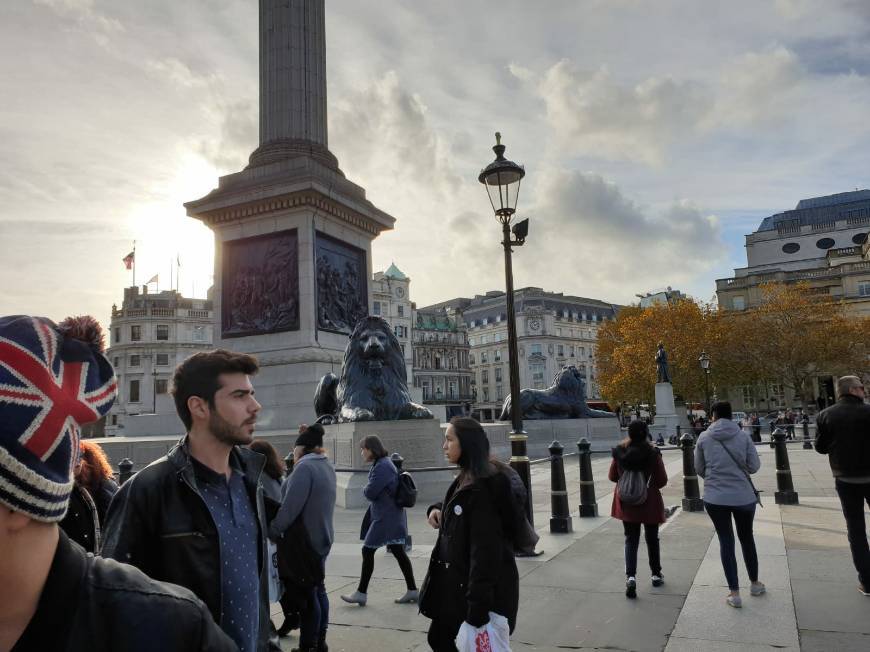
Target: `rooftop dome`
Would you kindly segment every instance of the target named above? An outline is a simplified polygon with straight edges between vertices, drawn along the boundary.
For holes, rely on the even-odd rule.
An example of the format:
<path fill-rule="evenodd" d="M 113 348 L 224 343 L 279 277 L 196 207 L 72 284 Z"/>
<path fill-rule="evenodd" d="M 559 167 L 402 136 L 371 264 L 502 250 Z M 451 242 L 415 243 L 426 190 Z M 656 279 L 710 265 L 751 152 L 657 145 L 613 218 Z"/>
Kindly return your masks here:
<path fill-rule="evenodd" d="M 395 263 L 393 262 L 388 269 L 384 272 L 384 276 L 398 280 L 408 280 L 408 277 L 396 267 Z"/>

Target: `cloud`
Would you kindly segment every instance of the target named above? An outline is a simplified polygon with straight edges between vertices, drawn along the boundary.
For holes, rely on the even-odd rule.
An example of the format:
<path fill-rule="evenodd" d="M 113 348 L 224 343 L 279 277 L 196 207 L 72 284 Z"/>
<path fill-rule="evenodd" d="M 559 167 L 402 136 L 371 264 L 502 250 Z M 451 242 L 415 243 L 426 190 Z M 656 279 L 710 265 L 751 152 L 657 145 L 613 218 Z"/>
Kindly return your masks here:
<path fill-rule="evenodd" d="M 112 37 L 125 31 L 124 25 L 118 20 L 109 16 L 95 8 L 94 0 L 33 0 L 34 4 L 48 7 L 61 17 L 73 21 L 79 29 L 89 34 L 101 47 L 107 47 Z"/>

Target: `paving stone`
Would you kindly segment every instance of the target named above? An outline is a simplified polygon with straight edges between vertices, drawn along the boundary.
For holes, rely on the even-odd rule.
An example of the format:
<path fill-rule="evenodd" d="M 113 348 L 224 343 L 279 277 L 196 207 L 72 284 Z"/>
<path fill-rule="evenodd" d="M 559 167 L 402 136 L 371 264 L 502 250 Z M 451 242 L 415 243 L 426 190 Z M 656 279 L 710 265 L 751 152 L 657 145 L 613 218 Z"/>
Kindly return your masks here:
<path fill-rule="evenodd" d="M 870 635 L 866 634 L 807 630 L 801 629 L 800 634 L 802 652 L 830 652 L 835 650 L 839 652 L 865 652 L 870 649 Z"/>
<path fill-rule="evenodd" d="M 845 632 L 870 634 L 870 598 L 861 595 L 857 590 L 857 581 L 847 582 L 834 582 L 800 579 L 792 579 L 794 595 L 794 606 L 801 629 Z"/>
<path fill-rule="evenodd" d="M 737 644 L 732 642 L 714 641 L 708 640 L 676 637 L 672 636 L 668 642 L 664 652 L 733 652 L 737 649 L 741 652 L 799 652 L 800 648 L 796 647 L 785 647 L 770 645 L 760 645 L 743 643 Z"/>

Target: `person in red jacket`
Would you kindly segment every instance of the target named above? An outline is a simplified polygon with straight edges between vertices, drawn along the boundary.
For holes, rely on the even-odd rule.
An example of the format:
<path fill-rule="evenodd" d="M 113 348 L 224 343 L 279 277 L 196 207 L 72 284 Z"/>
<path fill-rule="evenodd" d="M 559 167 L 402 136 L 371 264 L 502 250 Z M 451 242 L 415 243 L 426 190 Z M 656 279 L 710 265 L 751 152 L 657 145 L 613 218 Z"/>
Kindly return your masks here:
<path fill-rule="evenodd" d="M 628 426 L 628 437 L 612 450 L 613 459 L 607 476 L 613 483 L 618 483 L 623 474 L 629 471 L 640 471 L 647 482 L 647 496 L 643 504 L 624 504 L 620 498 L 618 484 L 614 492 L 611 515 L 623 522 L 625 537 L 626 597 L 636 598 L 637 555 L 642 524 L 644 529 L 652 578 L 652 585 L 658 587 L 664 583 L 660 560 L 660 548 L 658 535 L 659 525 L 665 522 L 665 511 L 660 489 L 666 485 L 668 480 L 660 451 L 649 441 L 647 424 L 636 420 Z"/>

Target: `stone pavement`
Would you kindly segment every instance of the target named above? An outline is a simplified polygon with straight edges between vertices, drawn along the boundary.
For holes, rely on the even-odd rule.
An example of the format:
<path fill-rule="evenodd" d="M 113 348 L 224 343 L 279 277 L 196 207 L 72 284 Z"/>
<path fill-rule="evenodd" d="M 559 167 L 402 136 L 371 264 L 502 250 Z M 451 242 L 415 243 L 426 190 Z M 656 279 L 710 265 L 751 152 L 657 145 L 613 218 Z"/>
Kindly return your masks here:
<path fill-rule="evenodd" d="M 796 446 L 789 446 L 795 486 L 801 505 L 780 507 L 774 504 L 775 472 L 773 451 L 766 445 L 759 447 L 763 467 L 755 479 L 766 506 L 755 516 L 761 580 L 768 586 L 768 594 L 752 599 L 745 590 L 743 610 L 725 605 L 726 586 L 719 559 L 718 543 L 706 514 L 677 511 L 660 533 L 665 586 L 651 588 L 644 545 L 639 556 L 638 599 L 625 599 L 621 524 L 609 517 L 613 486 L 606 478 L 609 458 L 592 459 L 600 517 L 589 519 L 577 518 L 579 495 L 577 456 L 566 458 L 566 475 L 575 532 L 567 535 L 549 535 L 549 464 L 533 467 L 535 523 L 541 537 L 539 558 L 517 559 L 520 575 L 520 613 L 511 644 L 514 651 L 605 650 L 707 651 L 732 650 L 870 650 L 870 599 L 859 595 L 846 539 L 845 526 L 825 457 Z M 425 634 L 429 621 L 417 613 L 416 606 L 392 604 L 406 589 L 396 562 L 385 552 L 379 552 L 366 608 L 344 604 L 338 595 L 355 590 L 360 566 L 359 526 L 363 510 L 336 510 L 336 543 L 326 565 L 331 607 L 328 641 L 331 651 L 428 651 Z M 411 557 L 418 584 L 422 582 L 435 535 L 425 522 L 425 506 L 420 506 L 408 512 L 414 547 Z M 663 492 L 666 505 L 678 505 L 682 494 L 681 453 L 673 450 L 663 453 L 670 480 Z M 297 631 L 281 641 L 286 651 L 298 642 Z M 280 608 L 274 604 L 274 620 L 280 625 Z M 741 566 L 741 584 L 749 584 Z"/>

